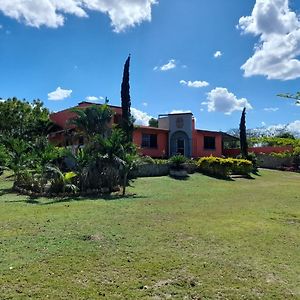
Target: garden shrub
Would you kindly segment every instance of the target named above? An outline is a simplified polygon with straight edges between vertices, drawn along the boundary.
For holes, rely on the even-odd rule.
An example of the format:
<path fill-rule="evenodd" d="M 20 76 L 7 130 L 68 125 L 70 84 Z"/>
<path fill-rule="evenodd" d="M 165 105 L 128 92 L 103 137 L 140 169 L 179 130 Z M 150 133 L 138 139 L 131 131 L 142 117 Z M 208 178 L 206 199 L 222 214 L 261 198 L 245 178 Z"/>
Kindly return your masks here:
<path fill-rule="evenodd" d="M 197 165 L 199 171 L 205 174 L 217 177 L 226 178 L 231 174 L 240 175 L 250 175 L 253 169 L 253 165 L 251 161 L 242 159 L 238 159 L 228 158 L 227 159 L 216 157 L 211 156 L 209 157 L 204 157 L 198 160 Z"/>
<path fill-rule="evenodd" d="M 180 170 L 184 169 L 184 165 L 187 161 L 187 158 L 185 156 L 181 155 L 176 155 L 172 156 L 169 160 L 170 165 L 171 163 L 171 168 L 176 170 Z"/>

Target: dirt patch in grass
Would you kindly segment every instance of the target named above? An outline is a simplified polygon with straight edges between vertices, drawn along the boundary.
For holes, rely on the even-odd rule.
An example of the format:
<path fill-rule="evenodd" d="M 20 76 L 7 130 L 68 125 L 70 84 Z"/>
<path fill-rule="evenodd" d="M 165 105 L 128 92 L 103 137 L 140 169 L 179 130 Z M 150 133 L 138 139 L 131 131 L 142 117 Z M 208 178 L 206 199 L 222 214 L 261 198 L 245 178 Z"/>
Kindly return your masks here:
<path fill-rule="evenodd" d="M 88 241 L 101 242 L 105 241 L 105 237 L 101 234 L 94 234 L 92 235 L 85 235 L 81 238 L 85 241 Z"/>

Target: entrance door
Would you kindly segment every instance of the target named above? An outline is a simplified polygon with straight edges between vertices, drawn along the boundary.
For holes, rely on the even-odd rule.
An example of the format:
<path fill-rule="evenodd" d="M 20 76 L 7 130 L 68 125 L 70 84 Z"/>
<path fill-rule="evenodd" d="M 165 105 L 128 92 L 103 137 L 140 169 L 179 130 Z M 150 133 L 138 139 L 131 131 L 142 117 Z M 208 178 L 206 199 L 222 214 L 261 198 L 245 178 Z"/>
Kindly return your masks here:
<path fill-rule="evenodd" d="M 177 141 L 177 153 L 183 155 L 185 155 L 185 140 L 182 138 L 178 138 Z"/>

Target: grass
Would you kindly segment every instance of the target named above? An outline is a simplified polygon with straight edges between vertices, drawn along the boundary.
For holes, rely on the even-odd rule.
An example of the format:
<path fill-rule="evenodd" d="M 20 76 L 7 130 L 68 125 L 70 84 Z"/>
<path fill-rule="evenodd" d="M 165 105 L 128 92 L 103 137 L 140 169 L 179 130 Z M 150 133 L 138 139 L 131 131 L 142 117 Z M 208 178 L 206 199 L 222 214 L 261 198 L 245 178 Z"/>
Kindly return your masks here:
<path fill-rule="evenodd" d="M 263 171 L 254 180 L 240 179 L 233 181 L 223 181 L 196 174 L 185 181 L 177 181 L 167 177 L 138 179 L 128 191 L 136 194 L 123 199 L 34 199 L 9 193 L 11 181 L 0 180 L 0 299 L 125 299 L 300 299 L 300 174 L 275 171 Z"/>

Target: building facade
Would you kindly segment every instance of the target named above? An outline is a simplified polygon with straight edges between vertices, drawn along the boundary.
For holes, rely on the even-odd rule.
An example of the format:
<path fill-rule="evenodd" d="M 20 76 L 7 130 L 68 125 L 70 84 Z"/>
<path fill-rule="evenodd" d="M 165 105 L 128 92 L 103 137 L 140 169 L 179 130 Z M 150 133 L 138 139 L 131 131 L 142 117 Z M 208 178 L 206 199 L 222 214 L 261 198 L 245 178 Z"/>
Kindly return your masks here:
<path fill-rule="evenodd" d="M 136 126 L 133 135 L 133 141 L 138 147 L 140 155 L 150 156 L 154 158 L 166 158 L 178 154 L 193 158 L 212 155 L 221 157 L 224 153 L 224 147 L 226 143 L 238 140 L 238 139 L 222 132 L 200 130 L 195 128 L 195 120 L 192 113 L 180 113 L 174 114 L 159 115 L 158 120 L 158 128 L 146 126 Z M 77 134 L 75 126 L 70 125 L 69 120 L 77 116 L 69 109 L 51 114 L 50 118 L 56 126 L 57 130 L 49 135 L 49 140 L 54 144 L 58 146 L 72 146 L 76 147 L 84 144 L 84 137 Z M 120 124 L 122 117 L 122 111 L 121 107 L 115 106 L 109 106 L 115 112 L 110 125 L 116 124 Z M 85 108 L 95 104 L 87 102 L 80 102 L 76 108 Z"/>

